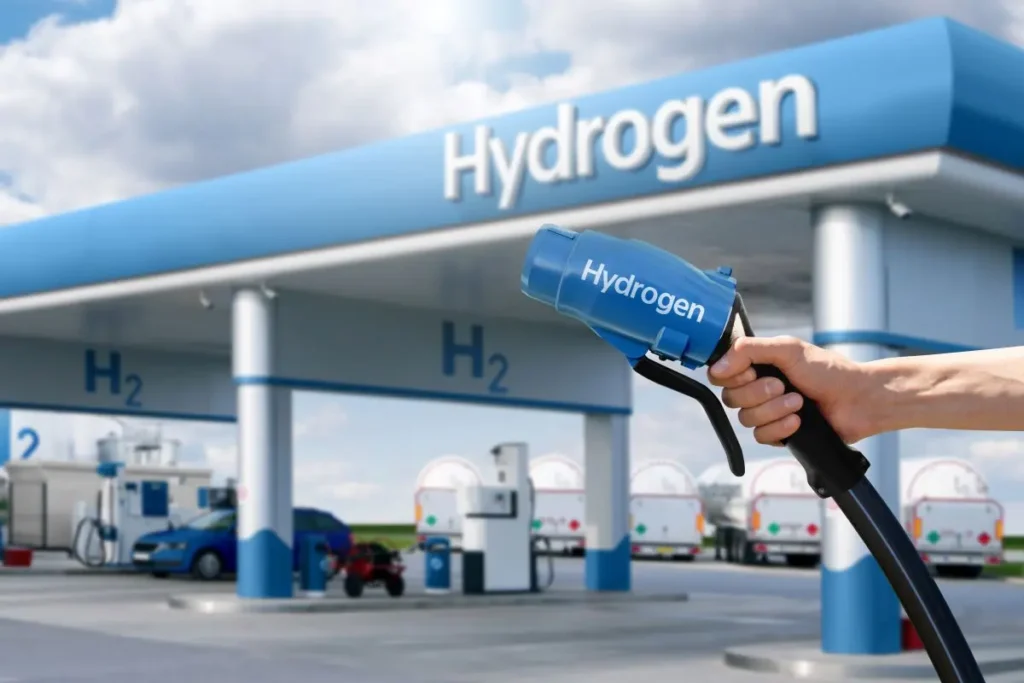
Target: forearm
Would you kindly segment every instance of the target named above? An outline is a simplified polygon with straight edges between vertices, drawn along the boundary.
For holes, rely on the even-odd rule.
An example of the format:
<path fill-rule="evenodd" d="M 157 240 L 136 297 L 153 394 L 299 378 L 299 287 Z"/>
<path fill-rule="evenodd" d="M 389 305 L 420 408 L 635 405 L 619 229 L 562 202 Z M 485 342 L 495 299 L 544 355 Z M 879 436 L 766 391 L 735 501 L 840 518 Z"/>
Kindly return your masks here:
<path fill-rule="evenodd" d="M 870 405 L 876 432 L 913 428 L 1008 431 L 1024 431 L 1024 347 L 888 359 L 865 364 L 872 387 Z"/>

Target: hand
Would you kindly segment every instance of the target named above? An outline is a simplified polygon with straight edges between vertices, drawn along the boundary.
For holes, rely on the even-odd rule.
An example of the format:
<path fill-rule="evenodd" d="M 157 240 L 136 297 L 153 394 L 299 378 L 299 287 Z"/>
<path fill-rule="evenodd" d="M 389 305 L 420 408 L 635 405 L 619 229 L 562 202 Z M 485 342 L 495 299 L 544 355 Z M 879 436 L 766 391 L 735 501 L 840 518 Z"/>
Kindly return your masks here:
<path fill-rule="evenodd" d="M 790 382 L 808 398 L 816 402 L 827 420 L 846 443 L 851 444 L 875 433 L 870 415 L 872 403 L 865 398 L 870 389 L 869 373 L 865 367 L 838 354 L 791 337 L 755 338 L 738 339 L 732 347 L 708 372 L 710 383 L 723 388 L 722 399 L 727 408 L 740 408 L 738 418 L 743 426 L 754 429 L 754 437 L 760 443 L 779 446 L 782 440 L 794 434 L 800 426 L 800 417 L 796 414 L 804 402 L 798 393 L 785 394 L 782 382 L 775 378 L 756 378 L 752 364 L 767 364 L 776 366 L 789 378 Z"/>

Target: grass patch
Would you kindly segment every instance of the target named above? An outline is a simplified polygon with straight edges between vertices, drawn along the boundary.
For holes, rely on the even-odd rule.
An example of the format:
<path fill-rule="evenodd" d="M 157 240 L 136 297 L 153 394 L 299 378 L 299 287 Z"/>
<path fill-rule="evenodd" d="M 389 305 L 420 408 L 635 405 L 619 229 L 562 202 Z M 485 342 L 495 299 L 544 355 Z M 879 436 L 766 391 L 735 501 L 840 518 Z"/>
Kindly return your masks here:
<path fill-rule="evenodd" d="M 415 524 L 349 524 L 349 527 L 353 533 L 357 535 L 364 534 L 396 535 L 415 535 Z"/>
<path fill-rule="evenodd" d="M 357 542 L 378 542 L 394 550 L 403 550 L 416 543 L 415 525 L 409 524 L 354 524 L 349 526 Z"/>
<path fill-rule="evenodd" d="M 993 565 L 985 566 L 983 570 L 983 575 L 991 577 L 1008 578 L 1024 578 L 1024 563 L 1016 562 L 1011 562 L 998 565 Z"/>
<path fill-rule="evenodd" d="M 1003 540 L 1003 547 L 1007 550 L 1024 550 L 1024 537 L 1020 536 L 1005 536 Z"/>

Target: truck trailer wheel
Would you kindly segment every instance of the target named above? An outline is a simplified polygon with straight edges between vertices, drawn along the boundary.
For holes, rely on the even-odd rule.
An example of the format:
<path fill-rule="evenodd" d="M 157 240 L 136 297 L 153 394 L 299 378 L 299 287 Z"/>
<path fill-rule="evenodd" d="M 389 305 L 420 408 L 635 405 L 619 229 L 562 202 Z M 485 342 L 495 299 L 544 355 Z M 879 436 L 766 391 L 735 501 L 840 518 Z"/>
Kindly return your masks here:
<path fill-rule="evenodd" d="M 727 563 L 732 563 L 736 562 L 736 558 L 734 554 L 735 549 L 733 537 L 734 535 L 734 530 L 728 528 L 723 530 L 721 541 L 722 546 L 724 549 L 724 558 Z"/>
<path fill-rule="evenodd" d="M 753 560 L 753 555 L 745 532 L 739 531 L 734 531 L 733 536 L 733 556 L 736 563 L 743 565 L 751 564 Z"/>
<path fill-rule="evenodd" d="M 935 568 L 937 575 L 942 578 L 976 579 L 980 577 L 984 567 L 971 565 L 937 565 Z"/>
<path fill-rule="evenodd" d="M 796 568 L 813 568 L 820 562 L 820 556 L 814 555 L 793 554 L 785 556 L 785 561 L 788 566 Z"/>

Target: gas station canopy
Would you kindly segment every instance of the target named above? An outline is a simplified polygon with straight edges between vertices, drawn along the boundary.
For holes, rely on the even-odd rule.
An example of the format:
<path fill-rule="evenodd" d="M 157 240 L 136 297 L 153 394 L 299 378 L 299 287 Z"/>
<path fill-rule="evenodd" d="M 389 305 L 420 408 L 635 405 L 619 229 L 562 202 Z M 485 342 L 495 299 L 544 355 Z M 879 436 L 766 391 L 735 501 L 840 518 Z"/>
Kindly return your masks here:
<path fill-rule="evenodd" d="M 541 222 L 559 222 L 575 228 L 594 227 L 664 246 L 703 267 L 732 264 L 752 309 L 808 315 L 812 251 L 809 211 L 817 203 L 853 200 L 883 201 L 891 192 L 903 204 L 936 220 L 964 223 L 1016 240 L 1023 239 L 1024 165 L 1024 55 L 1015 48 L 946 19 L 930 19 L 515 113 L 492 121 L 470 123 L 188 186 L 9 227 L 0 232 L 0 313 L 0 335 L 181 347 L 227 349 L 228 310 L 203 311 L 197 299 L 227 302 L 231 285 L 261 282 L 278 289 L 563 324 L 557 316 L 520 295 L 518 274 L 526 242 Z"/>

